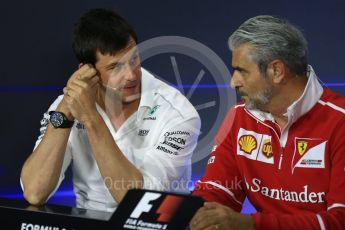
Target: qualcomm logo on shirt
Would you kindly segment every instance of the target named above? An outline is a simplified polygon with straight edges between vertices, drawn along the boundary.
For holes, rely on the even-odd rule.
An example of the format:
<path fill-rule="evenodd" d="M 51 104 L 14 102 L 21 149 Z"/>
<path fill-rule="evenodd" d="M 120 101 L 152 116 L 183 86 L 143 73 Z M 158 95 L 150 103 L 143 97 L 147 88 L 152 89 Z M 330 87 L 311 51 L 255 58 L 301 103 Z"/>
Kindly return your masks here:
<path fill-rule="evenodd" d="M 255 160 L 260 161 L 266 163 L 273 164 L 274 160 L 272 148 L 271 136 L 264 134 L 257 133 L 253 131 L 245 130 L 247 129 L 240 128 L 237 138 L 237 155 L 240 155 L 252 160 Z"/>

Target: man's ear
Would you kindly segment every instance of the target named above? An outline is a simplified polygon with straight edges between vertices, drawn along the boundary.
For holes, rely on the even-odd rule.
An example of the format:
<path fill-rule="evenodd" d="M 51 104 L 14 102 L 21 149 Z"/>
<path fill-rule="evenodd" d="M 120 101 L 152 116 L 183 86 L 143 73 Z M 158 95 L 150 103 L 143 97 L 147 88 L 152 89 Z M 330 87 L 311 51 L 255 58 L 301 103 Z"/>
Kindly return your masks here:
<path fill-rule="evenodd" d="M 285 81 L 286 69 L 286 65 L 281 60 L 277 59 L 276 59 L 269 63 L 267 68 L 268 74 L 271 78 L 273 83 L 279 84 L 284 82 Z"/>
<path fill-rule="evenodd" d="M 79 69 L 85 64 L 83 63 L 79 63 L 78 68 Z"/>

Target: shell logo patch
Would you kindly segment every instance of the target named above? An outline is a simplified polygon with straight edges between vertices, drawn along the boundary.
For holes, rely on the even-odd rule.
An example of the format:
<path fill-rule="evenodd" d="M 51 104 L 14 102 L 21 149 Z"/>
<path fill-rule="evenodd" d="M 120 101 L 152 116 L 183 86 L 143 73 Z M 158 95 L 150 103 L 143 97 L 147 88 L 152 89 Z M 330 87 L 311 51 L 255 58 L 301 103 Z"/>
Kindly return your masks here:
<path fill-rule="evenodd" d="M 240 127 L 237 137 L 237 155 L 239 155 L 248 158 L 248 159 L 270 164 L 274 164 L 274 150 L 271 136 L 267 134 L 263 134 L 241 128 Z"/>
<path fill-rule="evenodd" d="M 251 154 L 253 150 L 255 150 L 257 147 L 257 141 L 254 136 L 250 135 L 244 135 L 240 137 L 238 142 L 240 146 L 240 150 L 248 154 Z"/>

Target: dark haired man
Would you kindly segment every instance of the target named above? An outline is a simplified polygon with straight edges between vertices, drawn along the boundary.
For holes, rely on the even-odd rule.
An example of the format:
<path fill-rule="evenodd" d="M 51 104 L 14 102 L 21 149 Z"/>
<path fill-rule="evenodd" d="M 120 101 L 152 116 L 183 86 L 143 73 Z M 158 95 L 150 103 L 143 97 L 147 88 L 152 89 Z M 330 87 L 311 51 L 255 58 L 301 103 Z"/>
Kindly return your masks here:
<path fill-rule="evenodd" d="M 155 78 L 147 71 L 141 67 L 137 44 L 137 37 L 132 27 L 120 16 L 112 11 L 101 9 L 93 9 L 83 15 L 75 25 L 73 48 L 80 63 L 79 68 L 73 73 L 64 89 L 64 95 L 59 96 L 44 115 L 41 130 L 42 135 L 38 138 L 33 152 L 22 166 L 21 182 L 25 198 L 32 204 L 42 204 L 54 193 L 63 179 L 66 168 L 72 163 L 74 190 L 77 198 L 76 202 L 78 207 L 108 211 L 113 211 L 130 188 L 143 188 L 187 192 L 187 186 L 191 173 L 191 155 L 196 145 L 200 127 L 200 119 L 195 109 L 180 92 Z"/>

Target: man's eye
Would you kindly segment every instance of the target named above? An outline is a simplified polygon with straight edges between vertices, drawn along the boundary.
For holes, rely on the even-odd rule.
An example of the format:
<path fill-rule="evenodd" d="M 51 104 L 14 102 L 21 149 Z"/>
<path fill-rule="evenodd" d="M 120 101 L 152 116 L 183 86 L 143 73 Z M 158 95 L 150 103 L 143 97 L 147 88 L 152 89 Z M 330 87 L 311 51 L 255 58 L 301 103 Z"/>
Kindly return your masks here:
<path fill-rule="evenodd" d="M 109 66 L 108 70 L 118 72 L 121 70 L 122 66 L 120 65 L 115 65 L 110 67 Z"/>
<path fill-rule="evenodd" d="M 138 55 L 135 55 L 135 56 L 131 58 L 130 63 L 131 65 L 136 64 L 138 59 Z"/>

